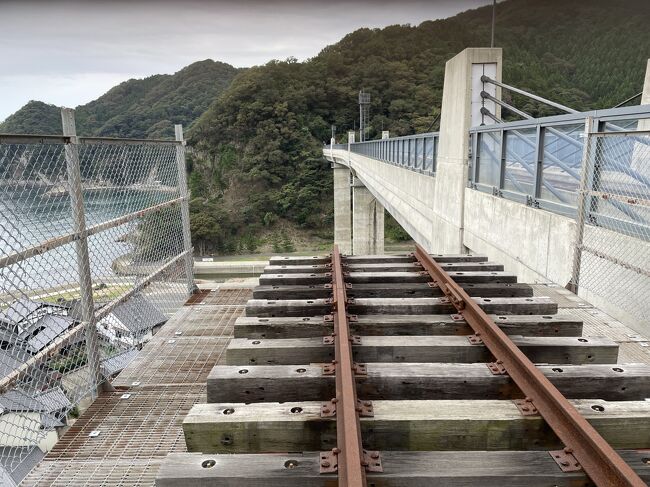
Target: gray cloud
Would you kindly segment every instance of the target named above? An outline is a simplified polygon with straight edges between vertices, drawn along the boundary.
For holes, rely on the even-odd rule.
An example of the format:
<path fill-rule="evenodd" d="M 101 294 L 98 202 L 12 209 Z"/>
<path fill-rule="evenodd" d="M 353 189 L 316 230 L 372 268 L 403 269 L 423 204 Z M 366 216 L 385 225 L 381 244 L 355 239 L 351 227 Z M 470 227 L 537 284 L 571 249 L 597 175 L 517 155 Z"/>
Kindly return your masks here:
<path fill-rule="evenodd" d="M 448 17 L 464 10 L 488 4 L 490 0 L 463 0 L 341 1 L 206 1 L 195 0 L 181 1 L 126 0 L 110 1 L 0 1 L 0 121 L 32 98 L 59 105 L 74 106 L 93 100 L 120 81 L 161 73 L 172 73 L 194 61 L 209 58 L 226 62 L 239 67 L 262 64 L 272 59 L 284 59 L 292 55 L 300 60 L 314 56 L 323 48 L 359 27 L 382 27 L 387 25 L 410 23 L 416 25 L 425 20 Z"/>

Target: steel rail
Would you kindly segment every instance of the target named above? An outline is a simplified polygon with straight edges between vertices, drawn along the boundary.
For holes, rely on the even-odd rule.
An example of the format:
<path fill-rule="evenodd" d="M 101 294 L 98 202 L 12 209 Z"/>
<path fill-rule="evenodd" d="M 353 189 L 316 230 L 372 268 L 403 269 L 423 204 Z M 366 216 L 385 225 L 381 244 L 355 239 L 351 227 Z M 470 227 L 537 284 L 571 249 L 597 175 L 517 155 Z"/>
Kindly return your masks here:
<path fill-rule="evenodd" d="M 475 332 L 476 337 L 481 340 L 512 379 L 525 395 L 527 400 L 539 413 L 565 445 L 565 452 L 574 456 L 586 473 L 596 485 L 604 487 L 624 486 L 631 487 L 642 487 L 647 485 L 602 437 L 479 306 L 442 268 L 420 245 L 416 245 L 415 257 L 432 279 Z"/>
<path fill-rule="evenodd" d="M 365 468 L 362 464 L 363 460 L 363 453 L 360 423 L 357 406 L 356 384 L 353 369 L 354 364 L 352 354 L 352 337 L 350 333 L 346 308 L 347 297 L 339 248 L 335 244 L 332 254 L 332 289 L 334 313 L 334 327 L 336 400 L 337 451 L 338 477 L 340 487 L 361 487 L 366 485 L 366 477 Z"/>

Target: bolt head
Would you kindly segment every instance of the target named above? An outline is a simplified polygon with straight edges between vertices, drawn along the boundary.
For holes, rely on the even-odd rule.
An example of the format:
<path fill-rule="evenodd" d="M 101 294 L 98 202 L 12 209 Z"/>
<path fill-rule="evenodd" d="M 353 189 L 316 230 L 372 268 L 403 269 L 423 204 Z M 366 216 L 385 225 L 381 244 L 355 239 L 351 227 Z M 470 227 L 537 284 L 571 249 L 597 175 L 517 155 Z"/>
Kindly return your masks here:
<path fill-rule="evenodd" d="M 379 454 L 378 452 L 374 452 L 371 454 L 371 458 L 376 459 L 378 459 L 380 455 Z"/>
<path fill-rule="evenodd" d="M 325 460 L 321 461 L 321 466 L 326 468 L 331 466 L 329 465 L 331 465 L 329 461 Z"/>

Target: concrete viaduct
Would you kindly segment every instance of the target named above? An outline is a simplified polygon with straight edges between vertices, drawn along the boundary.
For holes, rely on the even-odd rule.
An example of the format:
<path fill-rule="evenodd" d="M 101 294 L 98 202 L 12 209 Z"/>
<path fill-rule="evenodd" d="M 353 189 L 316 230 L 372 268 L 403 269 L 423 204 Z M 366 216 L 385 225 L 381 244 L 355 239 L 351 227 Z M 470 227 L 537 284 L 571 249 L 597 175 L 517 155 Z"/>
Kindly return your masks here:
<path fill-rule="evenodd" d="M 502 83 L 502 50 L 494 48 L 467 48 L 446 63 L 439 133 L 389 138 L 385 132 L 382 140 L 354 144 L 354 132 L 349 133 L 347 145 L 333 143 L 322 151 L 334 170 L 334 200 L 335 242 L 345 254 L 383 254 L 384 210 L 388 211 L 417 242 L 432 253 L 482 253 L 505 264 L 506 270 L 517 273 L 524 282 L 545 283 L 568 286 L 593 303 L 646 334 L 650 332 L 650 306 L 641 304 L 650 293 L 650 230 L 650 138 L 645 130 L 650 128 L 650 68 L 646 76 L 641 105 L 581 113 L 546 100 L 567 114 L 537 120 L 519 111 L 524 120 L 506 123 L 501 122 L 502 89 L 518 90 Z M 601 132 L 613 132 L 619 137 L 614 145 L 611 138 L 595 139 Z M 594 168 L 586 162 L 596 160 L 598 150 L 608 156 Z M 637 299 L 641 310 L 633 306 Z"/>

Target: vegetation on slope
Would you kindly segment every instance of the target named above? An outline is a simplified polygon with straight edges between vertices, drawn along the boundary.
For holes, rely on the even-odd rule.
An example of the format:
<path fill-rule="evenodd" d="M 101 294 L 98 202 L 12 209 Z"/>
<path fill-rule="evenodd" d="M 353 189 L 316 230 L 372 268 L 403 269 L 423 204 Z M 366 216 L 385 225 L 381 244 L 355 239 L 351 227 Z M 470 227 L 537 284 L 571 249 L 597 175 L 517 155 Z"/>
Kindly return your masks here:
<path fill-rule="evenodd" d="M 485 7 L 442 20 L 425 22 L 416 27 L 406 25 L 357 30 L 306 62 L 276 61 L 243 72 L 191 129 L 191 144 L 198 150 L 191 163 L 192 219 L 193 237 L 202 247 L 227 252 L 277 238 L 278 229 L 317 232 L 331 238 L 332 218 L 331 172 L 321 155 L 323 141 L 329 140 L 331 123 L 343 134 L 358 120 L 357 93 L 362 87 L 371 94 L 371 136 L 377 136 L 382 129 L 389 129 L 394 136 L 431 130 L 440 108 L 445 62 L 466 47 L 489 46 L 492 7 Z M 498 4 L 496 44 L 504 49 L 504 81 L 580 110 L 612 106 L 641 89 L 646 61 L 650 53 L 650 33 L 645 22 L 650 16 L 650 4 L 643 0 L 596 0 L 570 3 L 563 0 L 511 0 Z M 535 116 L 554 113 L 544 106 L 518 97 L 514 104 Z"/>
<path fill-rule="evenodd" d="M 187 128 L 206 110 L 212 101 L 228 87 L 239 70 L 227 64 L 210 60 L 204 60 L 190 65 L 172 75 L 156 75 L 141 79 L 130 79 L 113 88 L 98 99 L 76 108 L 76 124 L 79 135 L 110 136 L 136 138 L 169 138 L 174 136 L 173 124 L 181 123 Z M 15 133 L 56 134 L 61 132 L 60 108 L 37 101 L 31 101 L 0 124 L 0 132 Z"/>

